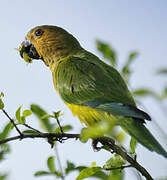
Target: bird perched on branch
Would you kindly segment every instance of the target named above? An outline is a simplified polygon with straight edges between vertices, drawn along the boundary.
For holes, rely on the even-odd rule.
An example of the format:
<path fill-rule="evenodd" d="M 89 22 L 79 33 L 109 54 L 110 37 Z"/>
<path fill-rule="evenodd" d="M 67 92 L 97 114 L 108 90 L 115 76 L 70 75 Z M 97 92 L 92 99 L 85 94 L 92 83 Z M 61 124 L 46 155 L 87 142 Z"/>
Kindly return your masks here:
<path fill-rule="evenodd" d="M 151 120 L 150 116 L 143 111 L 137 108 L 134 100 L 123 79 L 117 70 L 101 61 L 98 57 L 82 48 L 78 40 L 65 30 L 57 26 L 43 25 L 34 28 L 27 33 L 25 41 L 22 42 L 19 49 L 21 57 L 30 62 L 34 59 L 41 59 L 51 70 L 53 77 L 53 82 L 56 90 L 64 102 L 71 110 L 74 115 L 78 116 L 81 122 L 86 124 L 88 126 L 92 126 L 100 121 L 110 121 L 115 126 L 120 126 L 140 143 L 151 151 L 154 151 L 162 155 L 167 158 L 167 153 L 144 125 L 145 120 Z"/>

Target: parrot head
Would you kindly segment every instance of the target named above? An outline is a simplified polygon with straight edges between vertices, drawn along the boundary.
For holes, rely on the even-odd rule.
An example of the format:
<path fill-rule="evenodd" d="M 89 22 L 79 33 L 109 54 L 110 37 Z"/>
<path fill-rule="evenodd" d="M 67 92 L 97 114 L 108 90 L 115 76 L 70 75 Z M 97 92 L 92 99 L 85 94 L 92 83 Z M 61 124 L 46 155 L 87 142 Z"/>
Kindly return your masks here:
<path fill-rule="evenodd" d="M 19 48 L 20 56 L 25 59 L 25 57 L 31 59 L 39 59 L 43 60 L 46 65 L 49 66 L 53 61 L 57 61 L 61 58 L 65 57 L 74 53 L 78 51 L 81 47 L 79 43 L 76 38 L 73 37 L 73 36 L 63 29 L 59 27 L 55 26 L 44 25 L 42 26 L 38 26 L 30 30 L 27 34 L 25 39 L 21 44 Z"/>

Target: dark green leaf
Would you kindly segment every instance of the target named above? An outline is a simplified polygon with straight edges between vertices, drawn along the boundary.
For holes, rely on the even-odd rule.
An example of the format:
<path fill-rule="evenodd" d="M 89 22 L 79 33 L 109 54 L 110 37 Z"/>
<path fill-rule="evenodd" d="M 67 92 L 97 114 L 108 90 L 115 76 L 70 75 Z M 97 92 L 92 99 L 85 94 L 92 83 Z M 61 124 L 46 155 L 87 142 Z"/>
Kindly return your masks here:
<path fill-rule="evenodd" d="M 35 104 L 31 104 L 31 108 L 30 108 L 32 112 L 36 115 L 39 121 L 41 126 L 44 130 L 48 132 L 52 132 L 52 124 L 50 122 L 49 118 L 43 118 L 44 115 L 48 114 L 46 111 L 39 106 Z"/>
<path fill-rule="evenodd" d="M 57 170 L 55 170 L 54 157 L 52 156 L 50 156 L 47 161 L 47 165 L 49 170 L 50 170 L 51 173 L 53 173 Z"/>
<path fill-rule="evenodd" d="M 158 74 L 167 75 L 167 68 L 161 68 L 163 69 L 159 69 L 157 72 Z"/>
<path fill-rule="evenodd" d="M 61 111 L 57 111 L 59 112 L 53 112 L 54 116 L 55 120 L 56 119 L 61 116 Z"/>
<path fill-rule="evenodd" d="M 50 175 L 52 173 L 45 171 L 38 171 L 33 175 L 36 176 L 41 176 L 46 175 Z"/>
<path fill-rule="evenodd" d="M 96 43 L 96 44 L 98 51 L 100 51 L 102 53 L 103 57 L 107 59 L 112 65 L 114 68 L 116 64 L 116 52 L 115 51 L 109 44 L 101 42 L 102 41 L 97 40 Z"/>
<path fill-rule="evenodd" d="M 101 167 L 89 167 L 91 168 L 86 168 L 81 171 L 76 179 L 77 180 L 81 180 L 91 176 L 95 174 L 96 172 L 101 171 Z"/>
<path fill-rule="evenodd" d="M 68 173 L 75 170 L 75 166 L 72 162 L 68 161 L 67 162 L 67 167 L 65 169 L 65 174 L 69 174 Z"/>
<path fill-rule="evenodd" d="M 24 130 L 23 133 L 26 134 L 37 134 L 39 133 L 33 130 Z"/>
<path fill-rule="evenodd" d="M 58 177 L 63 177 L 63 175 L 58 171 L 54 171 L 53 174 L 54 174 Z"/>

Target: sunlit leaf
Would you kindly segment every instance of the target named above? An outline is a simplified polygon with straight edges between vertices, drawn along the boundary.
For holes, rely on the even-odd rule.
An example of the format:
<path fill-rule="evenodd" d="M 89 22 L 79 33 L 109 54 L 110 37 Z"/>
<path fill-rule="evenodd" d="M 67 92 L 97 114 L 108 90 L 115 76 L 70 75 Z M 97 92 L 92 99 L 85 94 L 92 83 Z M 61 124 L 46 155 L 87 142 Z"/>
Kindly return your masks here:
<path fill-rule="evenodd" d="M 9 136 L 9 134 L 11 130 L 11 122 L 9 122 L 4 128 L 2 132 L 0 134 L 0 139 L 4 139 Z"/>
<path fill-rule="evenodd" d="M 126 136 L 124 132 L 122 131 L 118 133 L 115 137 L 116 140 L 120 143 L 124 141 Z"/>
<path fill-rule="evenodd" d="M 80 140 L 84 142 L 85 142 L 90 138 L 94 138 L 101 137 L 105 134 L 110 134 L 114 126 L 113 125 L 111 121 L 99 121 L 101 122 L 97 123 L 93 126 L 87 128 L 83 128 L 80 136 Z"/>
<path fill-rule="evenodd" d="M 97 172 L 101 170 L 101 167 L 93 167 L 89 168 L 86 168 L 81 171 L 76 179 L 77 180 L 81 180 L 91 176 Z"/>
<path fill-rule="evenodd" d="M 0 109 L 3 109 L 4 108 L 4 104 L 2 100 L 3 96 L 4 98 L 4 93 L 2 91 L 0 94 Z"/>
<path fill-rule="evenodd" d="M 118 154 L 114 154 L 114 156 L 109 159 L 104 166 L 104 169 L 109 168 L 113 168 L 120 167 L 126 163 L 124 159 L 119 155 Z"/>
<path fill-rule="evenodd" d="M 23 115 L 24 118 L 26 118 L 26 117 L 31 115 L 32 113 L 32 111 L 30 110 L 24 110 L 22 115 Z"/>
<path fill-rule="evenodd" d="M 22 104 L 21 107 L 20 105 L 18 109 L 17 109 L 15 114 L 16 118 L 20 124 L 24 124 L 25 122 L 23 118 L 21 116 L 21 112 Z"/>
<path fill-rule="evenodd" d="M 55 170 L 54 157 L 52 156 L 50 156 L 47 161 L 47 165 L 49 170 L 51 170 L 49 171 L 53 173 L 57 170 Z"/>
<path fill-rule="evenodd" d="M 96 44 L 98 51 L 100 51 L 102 53 L 103 57 L 107 59 L 112 65 L 113 67 L 115 66 L 117 62 L 115 61 L 117 61 L 116 58 L 116 53 L 115 51 L 109 44 L 101 42 L 102 41 L 97 40 L 96 43 Z"/>
<path fill-rule="evenodd" d="M 131 136 L 130 144 L 130 148 L 132 153 L 135 153 L 135 149 L 137 144 L 137 141 L 132 137 Z"/>

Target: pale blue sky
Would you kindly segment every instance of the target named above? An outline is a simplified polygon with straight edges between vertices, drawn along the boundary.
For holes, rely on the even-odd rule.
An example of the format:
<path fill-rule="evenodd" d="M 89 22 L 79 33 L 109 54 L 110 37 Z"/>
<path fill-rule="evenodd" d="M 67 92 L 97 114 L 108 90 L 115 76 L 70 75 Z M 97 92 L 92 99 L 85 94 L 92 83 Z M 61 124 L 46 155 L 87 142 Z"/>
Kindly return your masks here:
<path fill-rule="evenodd" d="M 82 1 L 74 0 L 69 1 L 47 0 L 49 1 L 33 0 L 6 0 L 1 2 L 0 9 L 1 34 L 0 35 L 1 44 L 0 83 L 0 91 L 5 92 L 5 98 L 6 110 L 12 115 L 18 107 L 22 104 L 27 107 L 33 102 L 37 103 L 49 111 L 53 111 L 62 110 L 65 114 L 62 122 L 73 124 L 75 128 L 73 132 L 79 132 L 82 126 L 76 118 L 72 117 L 71 113 L 59 98 L 54 89 L 51 74 L 48 68 L 41 62 L 35 62 L 27 67 L 25 63 L 19 56 L 18 52 L 14 50 L 21 42 L 28 31 L 36 25 L 49 24 L 60 26 L 64 28 L 76 37 L 84 48 L 100 56 L 95 47 L 95 40 L 100 39 L 109 42 L 118 52 L 118 56 L 122 65 L 130 50 L 136 50 L 140 52 L 140 55 L 133 65 L 134 71 L 131 81 L 131 88 L 144 86 L 148 86 L 160 91 L 162 86 L 167 82 L 165 78 L 159 77 L 155 77 L 155 71 L 158 67 L 167 66 L 167 25 L 166 21 L 167 17 L 167 1 L 163 0 L 139 0 L 106 0 L 102 1 L 94 0 L 86 0 Z M 35 180 L 33 173 L 37 170 L 46 168 L 45 161 L 47 156 L 54 154 L 47 143 L 37 140 L 25 140 L 12 142 L 12 152 L 0 166 L 2 170 L 10 171 L 11 175 L 9 179 L 16 180 L 22 179 Z M 109 153 L 100 152 L 96 153 L 91 149 L 90 144 L 83 144 L 73 141 L 69 141 L 59 146 L 60 155 L 63 162 L 67 159 L 84 164 L 90 165 L 92 161 L 97 161 L 101 166 L 109 156 Z M 157 154 L 149 152 L 140 145 L 137 150 L 139 160 L 154 177 L 163 176 L 167 175 L 167 160 Z M 167 125 L 166 120 L 153 100 L 147 99 L 143 101 L 146 107 L 157 120 L 157 121 L 166 131 Z M 0 117 L 2 124 L 6 123 L 7 119 L 0 112 Z M 160 136 L 149 122 L 148 127 L 160 138 Z M 36 118 L 31 118 L 29 124 L 37 126 Z M 71 180 L 75 179 L 72 175 L 65 180 Z M 127 174 L 127 180 L 133 180 L 133 176 L 131 178 Z M 167 147 L 167 142 L 162 141 L 163 145 Z M 46 178 L 37 178 L 43 180 Z M 54 178 L 47 178 L 51 180 Z"/>

